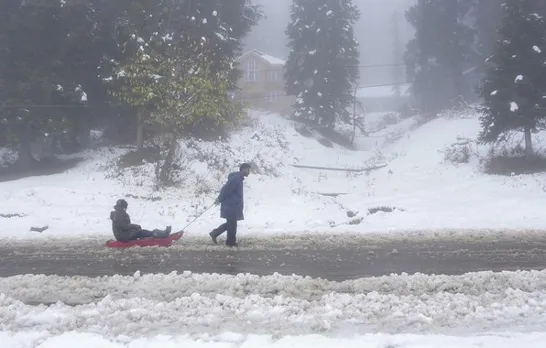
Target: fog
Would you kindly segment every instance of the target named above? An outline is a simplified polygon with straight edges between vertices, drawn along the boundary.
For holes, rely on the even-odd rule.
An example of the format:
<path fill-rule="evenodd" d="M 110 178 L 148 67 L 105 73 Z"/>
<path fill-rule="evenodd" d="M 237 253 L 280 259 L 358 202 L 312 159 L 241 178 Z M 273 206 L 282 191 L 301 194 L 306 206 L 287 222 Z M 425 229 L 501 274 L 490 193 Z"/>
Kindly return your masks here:
<path fill-rule="evenodd" d="M 404 12 L 417 0 L 354 0 L 361 12 L 361 18 L 355 27 L 356 37 L 360 44 L 361 65 L 381 65 L 398 64 L 402 65 L 402 61 L 405 44 L 413 37 L 414 32 L 404 17 Z M 246 49 L 256 49 L 281 58 L 286 58 L 289 53 L 285 31 L 290 19 L 290 6 L 293 0 L 253 0 L 255 4 L 261 5 L 266 18 L 262 19 L 246 40 Z M 361 67 L 361 85 L 385 84 L 404 81 L 405 77 L 403 67 L 400 65 L 397 76 L 393 74 L 393 67 Z M 395 51 L 395 26 L 393 18 L 396 12 L 399 18 L 399 35 L 400 43 Z"/>

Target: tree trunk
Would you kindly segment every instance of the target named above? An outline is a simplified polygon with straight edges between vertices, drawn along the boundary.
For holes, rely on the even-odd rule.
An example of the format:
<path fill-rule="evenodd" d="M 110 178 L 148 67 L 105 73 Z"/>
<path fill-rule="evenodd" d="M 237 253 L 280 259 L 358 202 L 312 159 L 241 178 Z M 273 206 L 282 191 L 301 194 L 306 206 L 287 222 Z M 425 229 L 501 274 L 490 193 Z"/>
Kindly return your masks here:
<path fill-rule="evenodd" d="M 144 111 L 139 111 L 137 117 L 137 128 L 136 141 L 137 151 L 139 152 L 143 150 L 144 146 Z"/>
<path fill-rule="evenodd" d="M 354 90 L 353 103 L 353 115 L 352 119 L 353 123 L 353 127 L 351 139 L 351 143 L 354 144 L 356 133 L 356 112 L 357 96 L 357 92 L 358 86 L 355 86 Z"/>
<path fill-rule="evenodd" d="M 18 158 L 14 164 L 14 167 L 19 171 L 25 171 L 33 169 L 33 168 L 37 161 L 33 157 L 31 153 L 31 138 L 28 132 L 30 131 L 26 130 L 19 136 Z"/>
<path fill-rule="evenodd" d="M 525 139 L 525 158 L 529 160 L 530 159 L 534 156 L 532 141 L 531 127 L 527 126 L 524 127 Z"/>
<path fill-rule="evenodd" d="M 178 137 L 177 134 L 172 133 L 169 145 L 169 150 L 160 171 L 159 178 L 159 182 L 164 185 L 169 184 L 169 173 L 172 167 L 173 161 L 174 161 L 174 157 L 176 153 Z"/>
<path fill-rule="evenodd" d="M 460 67 L 459 66 L 455 66 L 452 74 L 454 86 L 454 97 L 456 102 L 459 98 L 461 98 L 465 99 L 464 82 L 464 76 L 462 71 Z"/>

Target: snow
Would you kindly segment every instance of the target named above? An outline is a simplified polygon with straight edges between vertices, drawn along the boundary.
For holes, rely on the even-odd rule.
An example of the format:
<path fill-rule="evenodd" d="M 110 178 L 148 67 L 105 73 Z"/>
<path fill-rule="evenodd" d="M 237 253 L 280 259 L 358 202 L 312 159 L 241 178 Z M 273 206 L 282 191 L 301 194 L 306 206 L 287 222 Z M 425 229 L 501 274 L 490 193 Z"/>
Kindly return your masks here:
<path fill-rule="evenodd" d="M 512 101 L 511 103 L 510 101 L 510 110 L 511 112 L 515 112 L 519 110 L 519 107 L 517 103 Z"/>
<path fill-rule="evenodd" d="M 181 181 L 175 188 L 157 190 L 153 183 L 155 165 L 151 163 L 119 171 L 115 163 L 129 148 L 105 147 L 79 154 L 84 160 L 75 167 L 55 175 L 28 178 L 0 183 L 0 214 L 23 214 L 20 218 L 0 219 L 0 234 L 1 238 L 34 239 L 44 241 L 54 238 L 111 238 L 109 213 L 117 198 L 127 198 L 132 220 L 148 229 L 172 225 L 174 229 L 181 228 L 204 212 L 203 216 L 187 229 L 185 241 L 202 237 L 221 222 L 216 206 L 205 212 L 215 198 L 228 173 L 235 170 L 242 161 L 254 161 L 263 174 L 252 174 L 245 182 L 245 219 L 238 228 L 241 238 L 261 237 L 269 239 L 280 234 L 304 235 L 345 234 L 413 235 L 417 230 L 421 233 L 487 233 L 481 229 L 512 231 L 543 229 L 546 221 L 542 206 L 546 203 L 542 183 L 546 178 L 544 174 L 504 176 L 491 176 L 481 173 L 480 160 L 489 153 L 489 148 L 475 143 L 480 130 L 478 115 L 472 112 L 456 117 L 442 117 L 422 125 L 416 117 L 385 122 L 385 114 L 370 114 L 365 117 L 365 127 L 372 133 L 368 136 L 357 134 L 355 151 L 335 145 L 331 148 L 321 145 L 319 133 L 305 138 L 295 130 L 293 122 L 275 114 L 252 112 L 250 123 L 231 137 L 216 142 L 182 141 L 178 163 L 187 170 L 176 177 Z M 292 165 L 358 169 L 383 165 L 387 167 L 369 172 L 342 172 L 297 168 Z M 470 154 L 469 163 L 457 163 L 458 147 L 465 148 Z M 369 209 L 383 206 L 399 208 L 391 213 L 368 214 Z M 544 132 L 533 135 L 539 152 L 544 138 Z M 41 234 L 29 232 L 30 227 L 50 226 Z M 467 145 L 459 146 L 461 139 L 470 139 Z M 354 212 L 354 217 L 348 218 L 348 212 Z"/>
<path fill-rule="evenodd" d="M 276 336 L 320 334 L 332 337 L 354 334 L 390 333 L 405 334 L 435 334 L 465 336 L 528 333 L 534 330 L 542 331 L 546 322 L 546 271 L 508 271 L 500 273 L 486 272 L 471 273 L 459 276 L 404 274 L 336 282 L 307 277 L 272 275 L 262 277 L 248 274 L 230 275 L 182 273 L 103 277 L 67 277 L 36 275 L 23 275 L 0 279 L 0 331 L 16 333 L 33 332 L 57 335 L 68 332 L 91 332 L 106 337 L 127 337 L 134 338 L 183 333 L 194 336 L 206 334 L 221 335 L 229 332 L 247 335 L 271 335 Z"/>
<path fill-rule="evenodd" d="M 271 64 L 276 65 L 285 65 L 286 61 L 279 58 L 273 57 L 273 56 L 261 53 L 260 56 Z"/>
<path fill-rule="evenodd" d="M 0 168 L 9 166 L 9 165 L 14 163 L 17 160 L 18 156 L 17 152 L 11 149 L 7 148 L 0 148 Z"/>
<path fill-rule="evenodd" d="M 237 59 L 239 61 L 245 57 L 250 54 L 253 54 L 258 56 L 267 62 L 272 65 L 284 66 L 286 63 L 286 61 L 276 57 L 269 55 L 257 50 L 252 50 L 248 52 L 247 52 Z"/>
<path fill-rule="evenodd" d="M 68 332 L 57 336 L 53 336 L 42 333 L 33 333 L 28 335 L 5 333 L 0 333 L 0 339 L 3 343 L 3 348 L 67 348 L 76 346 L 80 348 L 173 348 L 177 347 L 194 348 L 229 348 L 234 347 L 249 348 L 253 347 L 268 348 L 286 348 L 290 347 L 307 348 L 326 348 L 338 346 L 349 348 L 376 347 L 431 348 L 441 347 L 446 348 L 478 347 L 483 348 L 511 348 L 515 346 L 521 348 L 540 347 L 546 338 L 544 333 L 535 333 L 512 335 L 483 336 L 469 337 L 455 337 L 435 335 L 430 336 L 373 334 L 331 338 L 318 335 L 298 336 L 290 336 L 279 338 L 268 335 L 252 335 L 226 334 L 216 337 L 205 335 L 195 337 L 188 335 L 163 336 L 134 340 L 128 340 L 124 338 L 109 338 L 91 333 Z"/>

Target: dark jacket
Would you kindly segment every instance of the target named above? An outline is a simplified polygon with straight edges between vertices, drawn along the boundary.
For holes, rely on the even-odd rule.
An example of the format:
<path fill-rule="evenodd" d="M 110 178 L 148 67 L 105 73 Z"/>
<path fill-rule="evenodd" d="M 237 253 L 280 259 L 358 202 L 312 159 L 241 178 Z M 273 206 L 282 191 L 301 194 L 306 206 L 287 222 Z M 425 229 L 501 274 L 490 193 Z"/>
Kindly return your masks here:
<path fill-rule="evenodd" d="M 244 175 L 240 172 L 235 172 L 228 175 L 227 183 L 223 186 L 218 196 L 218 200 L 221 204 L 221 217 L 227 220 L 234 220 L 239 221 L 244 219 L 243 209 L 244 209 L 243 187 Z"/>
<path fill-rule="evenodd" d="M 136 224 L 132 224 L 129 216 L 123 208 L 119 207 L 114 207 L 115 210 L 110 213 L 110 218 L 112 221 L 112 229 L 116 240 L 121 241 L 128 241 L 132 240 L 135 233 L 141 230 L 141 226 Z"/>

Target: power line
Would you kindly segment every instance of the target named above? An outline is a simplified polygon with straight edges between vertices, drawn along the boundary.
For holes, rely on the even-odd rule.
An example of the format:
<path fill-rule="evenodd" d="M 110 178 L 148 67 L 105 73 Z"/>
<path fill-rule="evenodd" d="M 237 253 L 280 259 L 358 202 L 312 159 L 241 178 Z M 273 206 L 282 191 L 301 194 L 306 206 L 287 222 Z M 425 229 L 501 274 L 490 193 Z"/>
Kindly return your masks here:
<path fill-rule="evenodd" d="M 30 104 L 28 105 L 0 105 L 0 109 L 70 109 L 80 109 L 82 108 L 93 109 L 105 107 L 121 107 L 117 105 L 107 104 L 61 104 Z M 284 98 L 295 97 L 295 95 L 281 94 L 275 95 L 271 95 L 266 95 L 240 96 L 230 99 L 240 101 L 265 99 Z M 381 84 L 360 86 L 359 85 L 358 90 L 362 89 L 382 87 L 396 86 L 400 85 L 407 84 L 407 82 L 400 82 L 398 83 Z"/>
<path fill-rule="evenodd" d="M 351 67 L 358 68 L 372 68 L 391 67 L 389 68 L 396 67 L 404 67 L 405 69 L 406 65 L 404 64 L 375 64 L 373 65 L 346 65 L 342 66 L 347 68 Z M 246 73 L 250 73 L 271 72 L 282 72 L 284 67 L 280 67 L 282 68 L 272 69 L 261 69 L 251 70 L 239 69 L 241 72 Z"/>
<path fill-rule="evenodd" d="M 250 100 L 269 99 L 284 98 L 295 97 L 295 95 L 292 95 L 282 94 L 280 95 L 270 95 L 260 96 L 262 95 L 256 96 L 249 96 L 245 97 L 243 96 L 235 98 L 232 99 L 236 100 L 243 100 L 241 101 Z M 358 90 L 363 89 L 381 87 L 397 86 L 405 84 L 407 84 L 407 82 L 399 82 L 401 83 L 380 84 L 374 85 L 360 86 L 359 85 Z M 276 91 L 271 91 L 274 92 Z"/>

